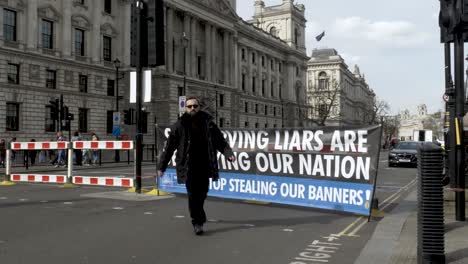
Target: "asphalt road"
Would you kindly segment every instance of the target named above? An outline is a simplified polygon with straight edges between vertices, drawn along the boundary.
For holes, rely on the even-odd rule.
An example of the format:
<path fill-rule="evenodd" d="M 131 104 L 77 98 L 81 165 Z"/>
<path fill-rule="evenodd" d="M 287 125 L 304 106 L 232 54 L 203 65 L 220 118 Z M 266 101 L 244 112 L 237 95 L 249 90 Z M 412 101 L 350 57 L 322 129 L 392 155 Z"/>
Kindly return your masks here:
<path fill-rule="evenodd" d="M 0 188 L 0 263 L 10 264 L 31 263 L 43 264 L 106 263 L 227 263 L 282 263 L 286 264 L 319 263 L 326 260 L 330 263 L 353 263 L 371 235 L 380 218 L 373 218 L 368 224 L 367 217 L 308 208 L 269 204 L 265 205 L 251 204 L 235 200 L 209 198 L 205 206 L 209 219 L 204 236 L 197 236 L 193 234 L 185 196 L 154 197 L 125 192 L 121 189 L 96 187 L 60 188 L 55 185 L 35 184 L 19 184 Z M 416 168 L 387 168 L 385 152 L 381 158 L 376 193 L 380 207 L 387 215 L 414 184 Z M 133 168 L 88 168 L 79 172 L 83 175 L 122 176 L 132 175 Z M 151 188 L 151 177 L 154 173 L 154 166 L 145 166 L 143 174 L 148 177 L 144 184 Z M 113 199 L 99 198 L 105 196 Z"/>

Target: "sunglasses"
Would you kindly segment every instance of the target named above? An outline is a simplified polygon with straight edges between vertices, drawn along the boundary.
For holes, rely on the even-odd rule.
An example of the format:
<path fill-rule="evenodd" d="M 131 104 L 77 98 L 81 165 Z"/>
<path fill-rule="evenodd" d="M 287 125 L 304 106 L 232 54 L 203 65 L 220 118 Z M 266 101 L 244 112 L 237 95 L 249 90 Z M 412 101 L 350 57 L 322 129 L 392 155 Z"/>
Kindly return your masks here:
<path fill-rule="evenodd" d="M 193 105 L 186 105 L 186 107 L 190 109 L 190 108 L 194 108 L 195 109 L 199 107 L 199 105 L 195 104 Z"/>

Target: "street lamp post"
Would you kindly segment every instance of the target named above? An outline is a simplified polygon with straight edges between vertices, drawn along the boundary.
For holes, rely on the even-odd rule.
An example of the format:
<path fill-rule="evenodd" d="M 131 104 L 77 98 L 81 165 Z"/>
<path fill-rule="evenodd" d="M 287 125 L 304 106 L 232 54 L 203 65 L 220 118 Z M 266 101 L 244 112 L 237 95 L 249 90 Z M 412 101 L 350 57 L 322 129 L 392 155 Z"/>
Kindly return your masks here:
<path fill-rule="evenodd" d="M 119 112 L 119 104 L 118 106 L 119 100 L 119 68 L 121 67 L 121 63 L 119 59 L 117 58 L 113 61 L 116 71 L 115 89 L 116 107 L 116 112 Z M 120 162 L 120 159 L 119 150 L 115 150 L 115 162 Z M 117 135 L 116 138 L 117 139 L 118 139 Z"/>

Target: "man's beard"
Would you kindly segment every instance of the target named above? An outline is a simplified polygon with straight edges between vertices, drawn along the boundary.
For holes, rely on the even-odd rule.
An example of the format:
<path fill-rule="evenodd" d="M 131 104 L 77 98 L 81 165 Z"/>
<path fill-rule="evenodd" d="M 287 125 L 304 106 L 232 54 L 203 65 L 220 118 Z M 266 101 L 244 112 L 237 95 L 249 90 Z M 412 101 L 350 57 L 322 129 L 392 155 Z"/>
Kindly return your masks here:
<path fill-rule="evenodd" d="M 195 116 L 198 112 L 199 111 L 191 111 L 187 113 L 192 117 Z"/>

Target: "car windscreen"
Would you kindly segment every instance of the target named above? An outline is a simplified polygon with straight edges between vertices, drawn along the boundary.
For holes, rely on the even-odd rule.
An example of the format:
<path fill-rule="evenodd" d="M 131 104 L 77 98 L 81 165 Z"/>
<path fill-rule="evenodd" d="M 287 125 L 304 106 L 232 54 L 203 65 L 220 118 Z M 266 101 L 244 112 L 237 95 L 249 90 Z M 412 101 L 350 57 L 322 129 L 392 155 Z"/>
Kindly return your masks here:
<path fill-rule="evenodd" d="M 394 148 L 397 149 L 417 149 L 417 145 L 419 144 L 415 143 L 411 143 L 405 142 L 407 143 L 400 143 Z"/>

